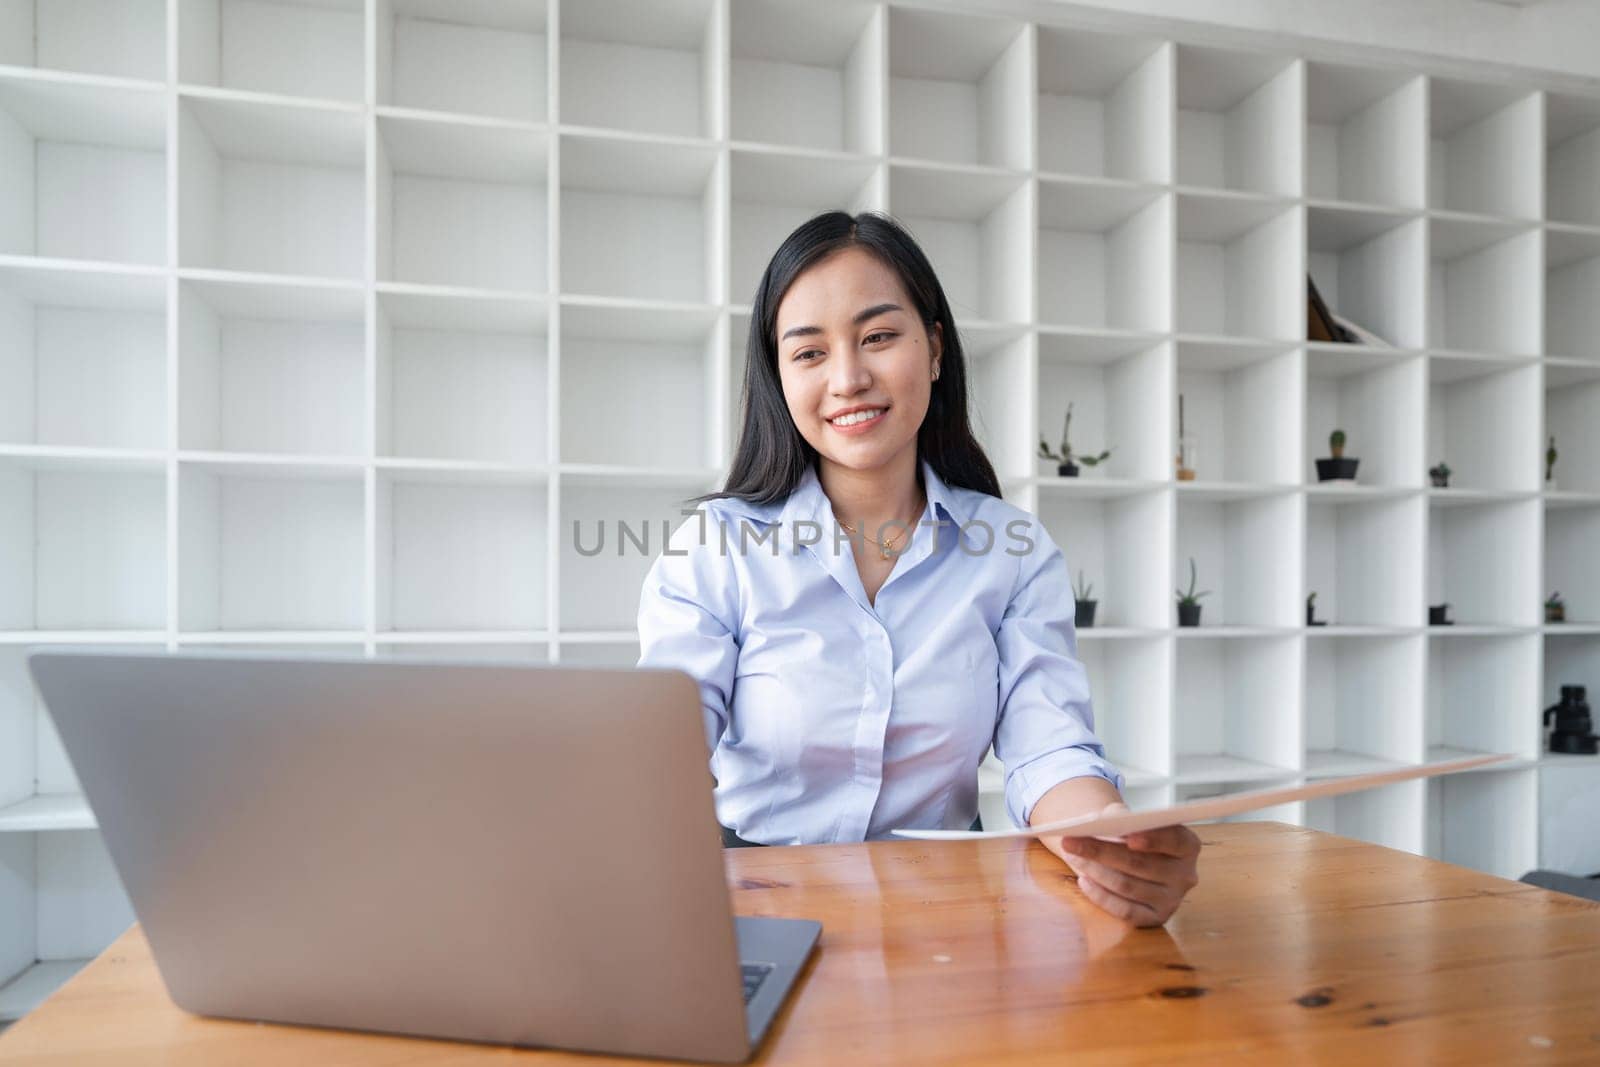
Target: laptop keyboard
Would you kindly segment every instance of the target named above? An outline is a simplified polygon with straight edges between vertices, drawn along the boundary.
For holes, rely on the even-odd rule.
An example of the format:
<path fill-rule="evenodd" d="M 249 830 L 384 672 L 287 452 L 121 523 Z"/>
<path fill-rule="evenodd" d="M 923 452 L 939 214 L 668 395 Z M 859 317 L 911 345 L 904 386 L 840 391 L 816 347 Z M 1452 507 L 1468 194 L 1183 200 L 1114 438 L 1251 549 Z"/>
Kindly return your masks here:
<path fill-rule="evenodd" d="M 774 970 L 774 964 L 762 964 L 742 963 L 743 992 L 744 1002 L 749 1003 L 765 979 Z"/>

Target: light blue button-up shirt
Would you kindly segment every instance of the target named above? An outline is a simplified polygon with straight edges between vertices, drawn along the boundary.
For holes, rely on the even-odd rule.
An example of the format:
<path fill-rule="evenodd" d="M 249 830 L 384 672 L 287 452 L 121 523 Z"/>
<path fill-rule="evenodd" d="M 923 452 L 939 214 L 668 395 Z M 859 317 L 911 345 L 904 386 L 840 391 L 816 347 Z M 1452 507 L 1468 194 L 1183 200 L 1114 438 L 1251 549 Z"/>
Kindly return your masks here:
<path fill-rule="evenodd" d="M 884 836 L 897 827 L 966 829 L 977 812 L 977 768 L 991 745 L 1006 768 L 1005 797 L 1011 820 L 1023 826 L 1039 797 L 1064 779 L 1094 775 L 1123 786 L 1095 733 L 1087 677 L 1076 648 L 1074 600 L 1063 554 L 1034 515 L 982 492 L 945 486 L 925 460 L 921 463 L 928 509 L 872 603 L 813 467 L 788 497 L 763 506 L 733 499 L 710 500 L 680 524 L 644 580 L 638 618 L 642 667 L 678 668 L 699 682 L 719 821 L 747 840 L 770 844 L 852 842 Z"/>

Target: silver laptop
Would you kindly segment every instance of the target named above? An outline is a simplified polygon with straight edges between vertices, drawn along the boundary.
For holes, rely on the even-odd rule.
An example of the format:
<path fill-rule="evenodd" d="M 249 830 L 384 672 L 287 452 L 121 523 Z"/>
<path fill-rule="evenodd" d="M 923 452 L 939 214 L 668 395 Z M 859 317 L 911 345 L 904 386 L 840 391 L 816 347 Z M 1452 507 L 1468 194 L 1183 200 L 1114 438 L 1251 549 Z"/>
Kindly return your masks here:
<path fill-rule="evenodd" d="M 165 654 L 49 651 L 29 655 L 30 671 L 58 728 L 174 1002 L 196 1014 L 621 1054 L 740 1062 L 752 1055 L 816 944 L 821 925 L 808 920 L 731 917 L 697 685 L 683 672 L 246 654 Z"/>

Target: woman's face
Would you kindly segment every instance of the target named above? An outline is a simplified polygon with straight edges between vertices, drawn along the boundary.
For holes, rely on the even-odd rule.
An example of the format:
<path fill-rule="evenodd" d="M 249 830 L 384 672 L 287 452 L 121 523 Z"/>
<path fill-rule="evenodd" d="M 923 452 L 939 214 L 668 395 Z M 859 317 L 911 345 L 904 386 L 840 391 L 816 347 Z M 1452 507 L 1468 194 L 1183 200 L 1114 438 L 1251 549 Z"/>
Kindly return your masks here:
<path fill-rule="evenodd" d="M 917 434 L 926 413 L 942 349 L 939 329 L 929 334 L 895 271 L 863 248 L 850 247 L 821 260 L 795 278 L 777 309 L 778 366 L 788 409 L 802 436 L 822 457 L 847 468 L 864 471 L 881 467 L 908 448 L 915 451 Z"/>

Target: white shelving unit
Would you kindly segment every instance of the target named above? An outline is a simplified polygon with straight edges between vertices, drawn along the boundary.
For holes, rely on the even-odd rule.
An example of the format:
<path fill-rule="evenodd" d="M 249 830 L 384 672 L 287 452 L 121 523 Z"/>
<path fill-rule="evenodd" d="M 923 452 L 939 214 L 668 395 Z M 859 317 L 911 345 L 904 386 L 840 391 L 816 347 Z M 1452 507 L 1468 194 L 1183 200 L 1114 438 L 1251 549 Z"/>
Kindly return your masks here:
<path fill-rule="evenodd" d="M 160 266 L 166 259 L 167 106 L 159 85 L 34 76 L 9 69 L 0 79 L 0 176 L 7 193 L 0 214 L 0 255 Z"/>
<path fill-rule="evenodd" d="M 977 427 L 1011 499 L 1040 515 L 1098 595 L 1100 626 L 1078 634 L 1104 737 L 1138 805 L 1494 749 L 1518 757 L 1510 767 L 1291 808 L 1272 814 L 1507 875 L 1590 856 L 1551 817 L 1600 787 L 1600 760 L 1541 756 L 1538 714 L 1562 685 L 1600 683 L 1600 87 L 1393 57 L 1304 54 L 1222 33 L 1197 42 L 1137 27 L 1040 20 L 1021 4 L 766 0 L 324 0 L 0 0 L 0 871 L 0 980 L 7 1011 L 104 946 L 131 917 L 74 777 L 24 672 L 29 647 L 262 648 L 632 665 L 639 583 L 685 498 L 720 484 L 736 434 L 752 290 L 782 236 L 820 209 L 889 210 L 910 225 L 937 267 L 963 327 Z M 1071 401 L 1077 447 L 1113 449 L 1110 461 L 1069 480 L 1034 458 Z M 1306 272 L 1330 304 L 1387 343 L 1307 343 Z M 1356 483 L 1318 485 L 1314 465 L 1337 427 L 1361 464 Z M 1199 630 L 1176 629 L 1172 598 L 1195 558 L 1207 596 Z M 1180 396 L 1199 477 L 1173 480 Z M 982 771 L 983 812 L 1003 819 L 998 767 Z M 1571 622 L 1542 626 L 1541 599 L 1559 588 Z M 1448 489 L 1431 489 L 1425 471 L 1442 459 L 1456 471 Z M 1428 627 L 1427 604 L 1450 602 L 1456 625 Z M 1561 452 L 1554 483 L 1543 478 L 1549 436 Z M 1309 593 L 1329 626 L 1304 625 Z"/>

